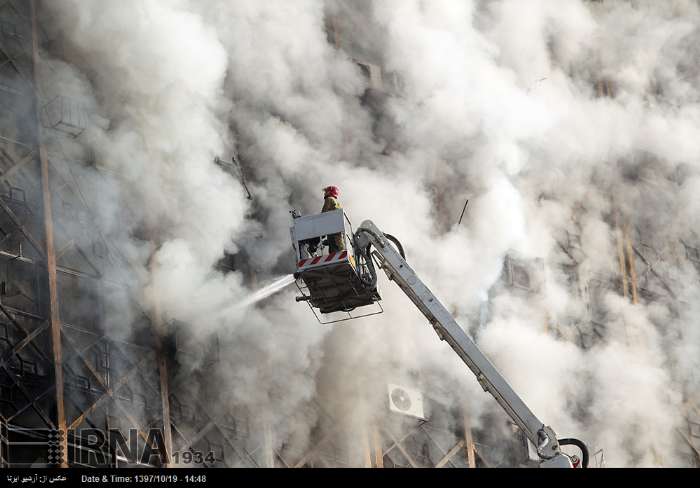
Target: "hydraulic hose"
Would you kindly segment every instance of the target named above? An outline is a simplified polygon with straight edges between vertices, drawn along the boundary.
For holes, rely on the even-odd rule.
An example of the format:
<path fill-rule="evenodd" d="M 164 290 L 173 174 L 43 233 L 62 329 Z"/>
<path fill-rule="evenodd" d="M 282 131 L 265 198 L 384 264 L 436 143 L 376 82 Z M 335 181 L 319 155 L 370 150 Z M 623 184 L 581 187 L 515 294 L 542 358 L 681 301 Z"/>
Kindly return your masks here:
<path fill-rule="evenodd" d="M 585 444 L 581 441 L 577 439 L 571 438 L 567 438 L 563 439 L 559 439 L 558 442 L 560 446 L 569 445 L 573 445 L 577 447 L 581 450 L 582 456 L 582 467 L 587 469 L 589 462 L 589 453 L 587 448 Z"/>
<path fill-rule="evenodd" d="M 371 243 L 366 248 L 361 251 L 364 257 L 371 275 L 371 281 L 369 282 L 362 280 L 371 287 L 375 287 L 377 282 L 377 275 L 371 255 Z M 397 238 L 389 234 L 385 234 L 383 235 L 396 246 L 401 256 L 405 261 L 405 254 L 403 246 Z M 381 240 L 377 234 L 368 229 L 361 228 L 357 232 L 366 232 L 374 237 L 377 241 Z"/>
<path fill-rule="evenodd" d="M 372 260 L 370 246 L 369 244 L 364 251 L 363 250 L 366 264 L 371 276 L 371 281 L 367 282 L 368 281 L 362 280 L 372 288 L 376 288 L 377 282 L 377 273 Z"/>
<path fill-rule="evenodd" d="M 391 235 L 385 233 L 384 236 L 389 240 L 395 244 L 400 254 L 405 261 L 406 258 L 405 253 L 402 245 L 398 239 Z"/>
<path fill-rule="evenodd" d="M 377 274 L 371 256 L 371 244 L 369 244 L 364 248 L 360 248 L 357 242 L 358 233 L 364 229 L 360 229 L 353 237 L 353 246 L 356 256 L 360 256 L 364 258 L 368 270 L 370 274 L 370 278 L 368 281 L 365 275 L 360 275 L 360 278 L 365 285 L 371 288 L 375 288 L 377 281 Z"/>
<path fill-rule="evenodd" d="M 383 235 L 389 240 L 395 244 L 400 254 L 405 261 L 406 258 L 405 253 L 402 245 L 398 239 L 390 234 L 384 233 Z M 377 241 L 381 241 L 380 237 L 374 232 L 368 229 L 364 228 L 360 228 L 357 232 L 365 232 L 373 236 Z"/>

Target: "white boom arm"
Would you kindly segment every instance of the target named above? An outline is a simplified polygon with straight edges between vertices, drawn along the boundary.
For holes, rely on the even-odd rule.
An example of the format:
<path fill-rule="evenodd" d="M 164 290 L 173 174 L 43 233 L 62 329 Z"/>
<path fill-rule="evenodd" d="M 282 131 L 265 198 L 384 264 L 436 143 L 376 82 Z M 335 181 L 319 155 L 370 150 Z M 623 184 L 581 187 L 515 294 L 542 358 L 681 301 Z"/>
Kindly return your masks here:
<path fill-rule="evenodd" d="M 536 447 L 541 467 L 572 467 L 569 457 L 561 453 L 560 446 L 554 431 L 538 419 L 456 321 L 437 297 L 433 294 L 382 233 L 371 221 L 367 220 L 361 224 L 356 233 L 356 244 L 361 249 L 367 249 L 370 244 L 375 248 L 375 255 L 390 280 L 395 281 L 433 326 L 440 339 L 446 341 L 475 375 L 484 390 L 490 393 Z"/>

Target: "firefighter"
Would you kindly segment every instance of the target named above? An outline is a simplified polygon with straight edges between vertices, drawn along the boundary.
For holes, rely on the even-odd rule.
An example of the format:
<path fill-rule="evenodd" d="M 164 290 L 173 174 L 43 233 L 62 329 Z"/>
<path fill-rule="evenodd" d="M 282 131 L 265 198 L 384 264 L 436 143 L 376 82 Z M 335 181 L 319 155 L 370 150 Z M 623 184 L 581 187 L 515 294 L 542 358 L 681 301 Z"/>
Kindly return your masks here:
<path fill-rule="evenodd" d="M 338 187 L 334 186 L 329 186 L 323 189 L 324 195 L 324 204 L 322 210 L 322 212 L 330 211 L 342 208 L 338 201 L 339 191 Z"/>
<path fill-rule="evenodd" d="M 322 208 L 322 212 L 333 211 L 331 210 L 341 209 L 342 207 L 338 201 L 339 191 L 338 187 L 334 186 L 328 186 L 323 189 L 324 195 L 324 203 Z M 337 252 L 345 249 L 343 237 L 341 233 L 329 235 L 327 238 L 327 245 L 328 243 L 330 253 Z"/>

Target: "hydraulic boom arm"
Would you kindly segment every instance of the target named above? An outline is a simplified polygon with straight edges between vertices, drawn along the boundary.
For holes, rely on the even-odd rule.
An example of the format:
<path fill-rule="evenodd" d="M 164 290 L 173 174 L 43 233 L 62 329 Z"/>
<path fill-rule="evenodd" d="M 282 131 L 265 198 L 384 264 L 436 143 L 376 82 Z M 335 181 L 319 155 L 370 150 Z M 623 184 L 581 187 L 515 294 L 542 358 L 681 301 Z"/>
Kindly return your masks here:
<path fill-rule="evenodd" d="M 375 248 L 374 254 L 389 278 L 397 283 L 433 326 L 440 339 L 446 341 L 472 371 L 485 391 L 489 392 L 537 448 L 541 467 L 572 467 L 569 457 L 561 453 L 560 444 L 552 428 L 543 424 L 533 413 L 455 320 L 438 298 L 433 294 L 407 263 L 400 253 L 390 244 L 386 237 L 371 221 L 367 220 L 360 226 L 355 234 L 355 246 L 365 254 L 365 259 L 371 260 L 369 253 L 370 245 Z M 584 468 L 587 463 L 587 454 L 585 446 L 579 441 L 567 440 L 567 444 L 576 444 L 584 453 Z"/>

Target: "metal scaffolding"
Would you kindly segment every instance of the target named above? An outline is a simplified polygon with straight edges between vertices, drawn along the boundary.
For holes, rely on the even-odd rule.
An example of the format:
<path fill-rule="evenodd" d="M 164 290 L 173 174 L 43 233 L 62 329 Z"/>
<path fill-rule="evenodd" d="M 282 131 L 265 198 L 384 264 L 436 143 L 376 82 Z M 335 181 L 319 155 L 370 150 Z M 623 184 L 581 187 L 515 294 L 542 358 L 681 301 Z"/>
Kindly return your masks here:
<path fill-rule="evenodd" d="M 101 235 L 89 202 L 70 168 L 81 163 L 53 158 L 51 148 L 43 144 L 42 107 L 51 109 L 52 131 L 63 131 L 67 137 L 77 137 L 75 113 L 65 114 L 65 100 L 58 99 L 43 105 L 40 84 L 35 75 L 40 62 L 41 42 L 35 2 L 0 1 L 0 21 L 4 27 L 0 48 L 0 104 L 4 108 L 0 122 L 0 178 L 3 184 L 0 199 L 0 339 L 3 348 L 0 363 L 0 424 L 2 428 L 0 461 L 5 466 L 82 464 L 72 457 L 81 443 L 80 428 L 136 428 L 145 439 L 147 429 L 167 423 L 168 397 L 164 382 L 168 372 L 156 334 L 152 334 L 150 314 L 137 317 L 144 324 L 123 324 L 146 334 L 124 341 L 106 329 L 104 289 L 119 289 L 119 284 L 105 280 L 103 270 L 120 259 Z M 50 432 L 64 432 L 56 437 L 59 448 L 49 451 Z M 103 459 L 100 464 L 115 465 L 116 459 Z M 81 115 L 79 123 L 85 125 L 87 118 Z M 170 431 L 165 429 L 166 446 Z"/>

